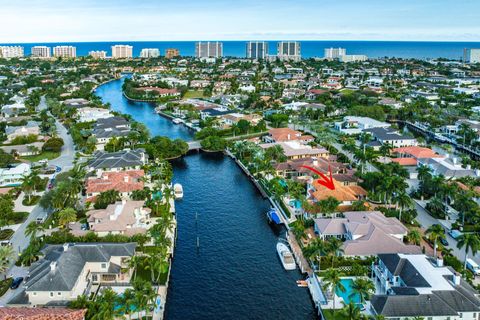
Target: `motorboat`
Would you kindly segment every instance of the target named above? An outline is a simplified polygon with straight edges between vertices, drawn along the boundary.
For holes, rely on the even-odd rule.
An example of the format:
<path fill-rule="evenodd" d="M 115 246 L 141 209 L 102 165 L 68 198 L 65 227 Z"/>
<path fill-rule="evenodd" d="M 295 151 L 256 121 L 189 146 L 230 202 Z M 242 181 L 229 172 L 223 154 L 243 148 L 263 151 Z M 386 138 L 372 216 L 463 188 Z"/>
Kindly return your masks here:
<path fill-rule="evenodd" d="M 279 224 L 283 223 L 282 222 L 280 218 L 279 215 L 275 209 L 273 208 L 266 213 L 269 223 Z"/>
<path fill-rule="evenodd" d="M 181 119 L 179 118 L 175 118 L 171 121 L 175 124 L 179 124 L 185 122 Z"/>
<path fill-rule="evenodd" d="M 174 195 L 175 199 L 182 199 L 183 197 L 183 188 L 181 184 L 177 183 L 175 183 L 173 187 L 174 191 Z"/>
<path fill-rule="evenodd" d="M 276 246 L 277 252 L 284 268 L 286 270 L 295 270 L 296 266 L 295 261 L 293 255 L 287 245 L 281 242 L 278 242 Z"/>

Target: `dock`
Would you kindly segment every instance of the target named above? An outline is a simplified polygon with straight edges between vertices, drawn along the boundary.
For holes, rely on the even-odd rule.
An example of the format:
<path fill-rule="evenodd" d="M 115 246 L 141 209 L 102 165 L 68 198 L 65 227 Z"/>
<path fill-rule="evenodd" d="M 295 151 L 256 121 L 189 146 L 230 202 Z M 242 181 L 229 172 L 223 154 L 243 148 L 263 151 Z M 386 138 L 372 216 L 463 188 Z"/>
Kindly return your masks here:
<path fill-rule="evenodd" d="M 302 273 L 305 273 L 309 275 L 313 274 L 313 271 L 308 262 L 304 256 L 302 251 L 292 231 L 288 230 L 290 231 L 287 231 L 287 239 L 291 249 L 295 257 L 295 259 Z"/>

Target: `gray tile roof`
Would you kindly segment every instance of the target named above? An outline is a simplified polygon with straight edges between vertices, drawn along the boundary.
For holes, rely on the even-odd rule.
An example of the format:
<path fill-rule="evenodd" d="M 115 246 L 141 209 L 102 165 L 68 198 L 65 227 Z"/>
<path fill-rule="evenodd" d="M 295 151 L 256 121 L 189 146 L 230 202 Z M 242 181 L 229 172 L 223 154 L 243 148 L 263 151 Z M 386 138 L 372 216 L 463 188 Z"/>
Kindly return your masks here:
<path fill-rule="evenodd" d="M 74 286 L 79 276 L 87 262 L 108 262 L 112 256 L 122 257 L 127 256 L 132 256 L 135 252 L 136 243 L 82 243 L 78 244 L 71 244 L 65 252 L 64 245 L 47 245 L 42 251 L 44 257 L 40 260 L 32 265 L 29 271 L 29 278 L 26 283 L 27 287 L 27 291 L 70 291 Z M 56 267 L 52 271 L 51 264 L 56 262 Z"/>
<path fill-rule="evenodd" d="M 146 162 L 145 157 L 146 159 L 145 149 L 136 149 L 134 150 L 127 150 L 109 153 L 101 151 L 97 151 L 94 155 L 93 159 L 89 161 L 88 166 L 91 170 L 102 169 L 123 168 L 127 168 L 139 166 L 144 165 Z"/>
<path fill-rule="evenodd" d="M 396 276 L 400 276 L 407 286 L 412 287 L 430 287 L 430 285 L 416 269 L 407 259 L 400 258 L 397 254 L 379 254 L 378 257 L 392 274 Z"/>
<path fill-rule="evenodd" d="M 459 314 L 456 311 L 443 301 L 440 297 L 435 294 L 425 294 L 417 296 L 411 295 L 374 295 L 371 299 L 371 303 L 377 314 L 380 314 L 386 317 L 410 317 L 421 316 L 425 317 L 430 316 L 454 316 Z"/>

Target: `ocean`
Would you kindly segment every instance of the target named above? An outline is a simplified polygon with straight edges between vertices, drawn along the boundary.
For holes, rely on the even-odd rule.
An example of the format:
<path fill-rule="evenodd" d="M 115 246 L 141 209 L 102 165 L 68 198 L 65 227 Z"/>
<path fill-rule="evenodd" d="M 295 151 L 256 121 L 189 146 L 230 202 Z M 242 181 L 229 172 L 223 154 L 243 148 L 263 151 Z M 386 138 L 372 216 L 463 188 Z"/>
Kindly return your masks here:
<path fill-rule="evenodd" d="M 319 57 L 323 57 L 324 49 L 332 47 L 342 47 L 347 49 L 347 54 L 364 54 L 371 58 L 388 57 L 407 58 L 428 59 L 437 58 L 462 59 L 464 48 L 480 48 L 480 42 L 417 42 L 395 41 L 301 41 L 301 53 L 303 58 Z M 167 48 L 175 48 L 179 49 L 182 56 L 193 56 L 195 52 L 195 41 L 161 41 L 139 42 L 122 42 L 118 41 L 116 42 L 39 43 L 9 44 L 7 45 L 19 45 L 24 46 L 26 55 L 31 53 L 31 46 L 40 45 L 44 45 L 52 47 L 59 45 L 71 45 L 77 47 L 77 56 L 83 56 L 88 55 L 88 52 L 94 50 L 105 50 L 109 56 L 111 53 L 111 46 L 117 44 L 125 44 L 132 45 L 134 50 L 134 56 L 139 56 L 140 52 L 142 48 L 159 48 L 163 56 Z M 245 57 L 246 49 L 246 41 L 222 41 L 224 44 L 224 56 L 239 57 Z M 277 41 L 268 41 L 270 54 L 275 54 Z"/>

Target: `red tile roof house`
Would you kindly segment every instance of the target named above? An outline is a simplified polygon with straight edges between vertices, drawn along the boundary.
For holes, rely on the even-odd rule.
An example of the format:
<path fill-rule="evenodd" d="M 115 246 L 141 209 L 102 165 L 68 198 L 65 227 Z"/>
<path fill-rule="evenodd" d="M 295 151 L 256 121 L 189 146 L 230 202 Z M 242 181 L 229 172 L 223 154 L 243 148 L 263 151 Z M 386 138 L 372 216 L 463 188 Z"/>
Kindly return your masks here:
<path fill-rule="evenodd" d="M 305 143 L 313 142 L 315 137 L 308 135 L 304 135 L 300 132 L 289 128 L 275 128 L 269 130 L 268 135 L 264 137 L 264 141 L 267 143 L 283 142 L 292 141 L 299 141 Z"/>
<path fill-rule="evenodd" d="M 44 308 L 14 307 L 2 307 L 0 310 L 0 320 L 85 320 L 86 309 L 80 310 L 75 310 L 64 308 Z"/>
<path fill-rule="evenodd" d="M 411 170 L 409 170 L 411 180 L 417 178 L 417 173 L 416 169 L 419 159 L 444 158 L 445 156 L 440 155 L 435 152 L 431 149 L 425 147 L 415 146 L 410 146 L 406 147 L 403 147 L 392 149 L 390 153 L 397 157 L 390 160 L 399 164 L 406 167 L 411 167 Z"/>
<path fill-rule="evenodd" d="M 160 97 L 180 96 L 182 94 L 176 89 L 171 89 L 152 87 L 142 87 L 135 89 L 139 91 L 150 92 L 154 92 Z"/>
<path fill-rule="evenodd" d="M 87 179 L 86 184 L 87 201 L 94 201 L 95 197 L 101 193 L 110 190 L 114 190 L 118 191 L 123 199 L 128 199 L 133 191 L 138 190 L 142 190 L 144 187 L 144 179 L 145 174 L 143 170 L 131 170 L 116 172 L 110 171 L 102 172 L 101 177 L 91 177 Z"/>

